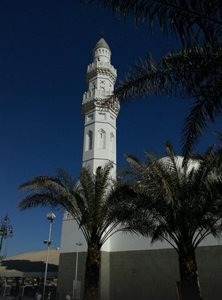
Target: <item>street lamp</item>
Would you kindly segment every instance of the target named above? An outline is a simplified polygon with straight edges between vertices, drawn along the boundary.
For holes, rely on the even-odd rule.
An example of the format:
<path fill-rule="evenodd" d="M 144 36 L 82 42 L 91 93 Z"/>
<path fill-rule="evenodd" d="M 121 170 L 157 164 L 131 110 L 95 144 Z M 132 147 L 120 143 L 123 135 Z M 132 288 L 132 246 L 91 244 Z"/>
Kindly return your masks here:
<path fill-rule="evenodd" d="M 47 244 L 47 254 L 45 266 L 44 280 L 43 289 L 43 300 L 45 300 L 45 293 L 47 277 L 48 265 L 49 258 L 49 254 L 50 246 L 52 242 L 51 238 L 52 228 L 52 224 L 56 217 L 56 215 L 52 212 L 51 212 L 47 214 L 47 218 L 50 222 L 49 225 L 49 231 L 48 240 L 46 240 L 42 241 L 46 244 Z"/>
<path fill-rule="evenodd" d="M 0 228 L 0 238 L 1 236 L 0 243 L 0 254 L 1 252 L 3 243 L 3 239 L 6 239 L 10 237 L 10 239 L 13 235 L 13 228 L 10 224 L 10 221 L 7 214 L 6 215 L 1 221 Z"/>
<path fill-rule="evenodd" d="M 76 243 L 77 249 L 76 256 L 75 271 L 75 278 L 73 284 L 73 299 L 75 299 L 75 291 L 77 290 L 77 286 L 78 272 L 78 261 L 79 247 L 81 247 L 83 244 L 81 242 L 77 242 L 79 243 Z"/>

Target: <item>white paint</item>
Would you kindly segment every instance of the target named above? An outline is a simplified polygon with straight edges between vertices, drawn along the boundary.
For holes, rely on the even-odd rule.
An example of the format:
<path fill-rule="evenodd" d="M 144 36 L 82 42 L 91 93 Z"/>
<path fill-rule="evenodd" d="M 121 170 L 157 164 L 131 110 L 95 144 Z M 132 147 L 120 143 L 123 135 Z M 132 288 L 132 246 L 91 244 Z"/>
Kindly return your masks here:
<path fill-rule="evenodd" d="M 105 103 L 113 93 L 115 81 L 116 81 L 117 73 L 115 69 L 111 64 L 111 52 L 109 47 L 102 37 L 98 42 L 93 52 L 93 63 L 88 66 L 87 71 L 87 75 L 88 91 L 85 92 L 83 97 L 82 108 L 85 122 L 84 127 L 84 137 L 83 154 L 82 165 L 90 167 L 94 173 L 98 166 L 103 166 L 106 162 L 111 161 L 114 165 L 114 169 L 112 175 L 114 179 L 116 176 L 116 120 L 119 109 L 119 105 L 117 102 L 114 110 L 110 105 L 104 109 L 104 105 L 100 105 L 99 102 Z M 91 150 L 88 146 L 89 140 L 88 138 L 89 132 L 92 132 L 92 145 Z"/>

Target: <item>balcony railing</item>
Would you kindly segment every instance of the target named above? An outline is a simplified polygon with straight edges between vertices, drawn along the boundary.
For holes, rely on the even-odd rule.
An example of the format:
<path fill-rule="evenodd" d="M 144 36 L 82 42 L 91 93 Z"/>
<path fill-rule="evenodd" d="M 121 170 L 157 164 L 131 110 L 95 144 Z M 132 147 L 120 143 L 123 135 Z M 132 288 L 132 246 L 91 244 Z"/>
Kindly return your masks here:
<path fill-rule="evenodd" d="M 85 103 L 97 98 L 106 98 L 110 97 L 113 93 L 113 91 L 109 90 L 108 91 L 100 90 L 90 90 L 92 91 L 88 91 L 84 93 L 83 98 L 83 103 Z"/>
<path fill-rule="evenodd" d="M 108 62 L 105 62 L 98 61 L 94 62 L 88 66 L 87 71 L 87 73 L 91 72 L 93 69 L 98 68 L 106 68 L 110 69 L 112 73 L 116 74 L 117 73 L 115 68 Z"/>

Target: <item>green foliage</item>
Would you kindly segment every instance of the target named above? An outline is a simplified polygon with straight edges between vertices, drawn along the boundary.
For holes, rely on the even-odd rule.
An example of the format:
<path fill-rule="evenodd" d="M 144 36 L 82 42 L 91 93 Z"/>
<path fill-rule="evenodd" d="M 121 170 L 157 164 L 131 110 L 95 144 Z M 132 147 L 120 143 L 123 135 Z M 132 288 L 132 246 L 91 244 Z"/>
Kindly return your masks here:
<path fill-rule="evenodd" d="M 146 164 L 142 163 L 128 155 L 128 162 L 129 166 L 128 177 L 131 173 L 134 181 L 134 190 L 137 195 L 126 202 L 123 197 L 120 205 L 125 212 L 121 217 L 123 223 L 128 225 L 128 229 L 136 233 L 151 237 L 152 242 L 165 240 L 175 249 L 178 254 L 179 261 L 180 281 L 182 298 L 185 300 L 195 299 L 200 300 L 201 298 L 198 280 L 198 275 L 195 254 L 195 250 L 202 241 L 210 234 L 217 238 L 221 237 L 222 229 L 222 199 L 221 150 L 217 151 L 211 148 L 203 155 L 184 158 L 175 155 L 171 145 L 167 143 L 165 151 L 167 156 L 161 159 L 152 155 L 146 154 Z"/>
<path fill-rule="evenodd" d="M 128 199 L 131 190 L 127 185 L 123 185 L 119 182 L 113 181 L 110 176 L 110 172 L 113 164 L 109 163 L 102 167 L 98 167 L 94 176 L 89 168 L 82 168 L 79 180 L 76 183 L 69 174 L 63 170 L 59 169 L 57 177 L 41 176 L 35 178 L 21 185 L 19 190 L 24 190 L 29 193 L 19 204 L 19 209 L 27 209 L 39 206 L 48 206 L 61 207 L 71 214 L 71 215 L 78 224 L 86 240 L 88 247 L 85 272 L 84 289 L 84 299 L 98 299 L 100 263 L 100 248 L 107 240 L 112 235 L 118 231 L 125 230 L 124 226 L 120 228 L 121 218 L 118 218 L 118 214 L 120 214 L 119 205 L 120 198 Z"/>
<path fill-rule="evenodd" d="M 119 222 L 116 217 L 116 213 L 118 213 L 118 199 L 124 195 L 126 196 L 128 192 L 128 187 L 120 184 L 111 180 L 110 175 L 112 164 L 110 163 L 102 167 L 98 167 L 94 176 L 89 168 L 82 168 L 79 180 L 76 183 L 66 171 L 60 169 L 57 171 L 58 177 L 42 176 L 36 177 L 20 186 L 18 189 L 29 192 L 19 204 L 19 208 L 23 210 L 40 206 L 44 207 L 46 206 L 61 207 L 71 214 L 78 224 L 83 233 L 87 243 L 91 243 L 93 239 L 101 246 L 111 235 L 120 230 L 118 226 Z"/>
<path fill-rule="evenodd" d="M 187 245 L 192 245 L 194 250 L 204 238 L 210 234 L 219 237 L 222 229 L 222 191 L 221 158 L 219 162 L 217 152 L 211 149 L 204 155 L 184 161 L 182 157 L 175 156 L 173 150 L 172 146 L 168 143 L 166 147 L 166 157 L 160 159 L 156 157 L 147 155 L 148 159 L 146 164 L 140 163 L 132 157 L 128 156 L 129 171 L 128 176 L 131 174 L 135 181 L 134 189 L 137 193 L 137 198 L 133 198 L 131 203 L 126 203 L 126 207 L 133 207 L 133 211 L 123 217 L 124 222 L 128 222 L 128 226 L 132 230 L 151 237 L 153 241 L 165 239 L 178 251 Z M 125 200 L 122 199 L 122 207 L 124 207 Z"/>

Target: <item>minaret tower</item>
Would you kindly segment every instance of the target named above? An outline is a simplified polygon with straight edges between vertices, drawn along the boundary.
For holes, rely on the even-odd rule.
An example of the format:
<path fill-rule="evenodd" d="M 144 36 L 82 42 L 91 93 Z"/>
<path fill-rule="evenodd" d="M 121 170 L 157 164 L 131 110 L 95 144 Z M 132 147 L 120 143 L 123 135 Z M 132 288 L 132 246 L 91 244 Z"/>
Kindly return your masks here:
<path fill-rule="evenodd" d="M 87 67 L 87 77 L 88 91 L 84 93 L 82 105 L 82 112 L 84 119 L 84 134 L 83 151 L 82 166 L 87 166 L 95 173 L 98 166 L 102 166 L 109 161 L 113 162 L 112 178 L 116 178 L 116 120 L 119 110 L 119 103 L 117 99 L 110 101 L 110 97 L 113 93 L 117 74 L 116 70 L 111 64 L 111 52 L 109 46 L 103 38 L 100 38 L 93 51 L 93 62 Z M 76 254 L 80 252 L 81 259 L 81 252 L 87 252 L 87 247 L 83 235 L 78 225 L 68 212 L 66 212 L 63 219 L 61 241 L 60 267 L 59 274 L 59 280 L 60 292 L 64 295 L 72 290 L 74 277 L 72 259 L 76 258 Z M 110 241 L 107 241 L 102 250 L 105 254 L 102 255 L 101 274 L 102 281 L 101 288 L 101 293 L 103 299 L 109 299 L 109 256 L 110 246 Z M 84 274 L 80 272 L 84 269 L 80 262 L 79 275 L 80 282 Z M 76 245 L 80 245 L 79 241 L 83 242 L 80 249 Z M 106 262 L 102 263 L 104 259 Z"/>
<path fill-rule="evenodd" d="M 87 75 L 88 91 L 84 93 L 82 105 L 82 111 L 84 118 L 84 130 L 83 153 L 82 166 L 86 167 L 87 165 L 95 174 L 97 167 L 102 166 L 109 161 L 113 163 L 113 167 L 111 175 L 115 180 L 116 174 L 116 120 L 119 110 L 119 104 L 118 99 L 110 100 L 111 96 L 112 96 L 117 75 L 116 69 L 110 63 L 111 53 L 109 46 L 103 38 L 100 38 L 93 51 L 93 62 L 87 67 Z M 63 222 L 62 229 L 61 244 L 62 252 L 73 252 L 73 240 L 85 240 L 77 224 L 68 212 L 65 212 Z"/>
<path fill-rule="evenodd" d="M 115 179 L 116 173 L 116 120 L 119 110 L 119 102 L 116 100 L 109 101 L 110 97 L 113 93 L 117 74 L 116 69 L 111 64 L 111 52 L 109 47 L 104 38 L 100 38 L 93 51 L 93 62 L 87 67 L 87 77 L 88 91 L 84 93 L 82 105 L 82 111 L 84 118 L 84 132 L 83 155 L 82 166 L 89 166 L 91 170 L 95 173 L 97 167 L 102 166 L 109 161 L 113 162 L 114 167 L 112 175 Z"/>

